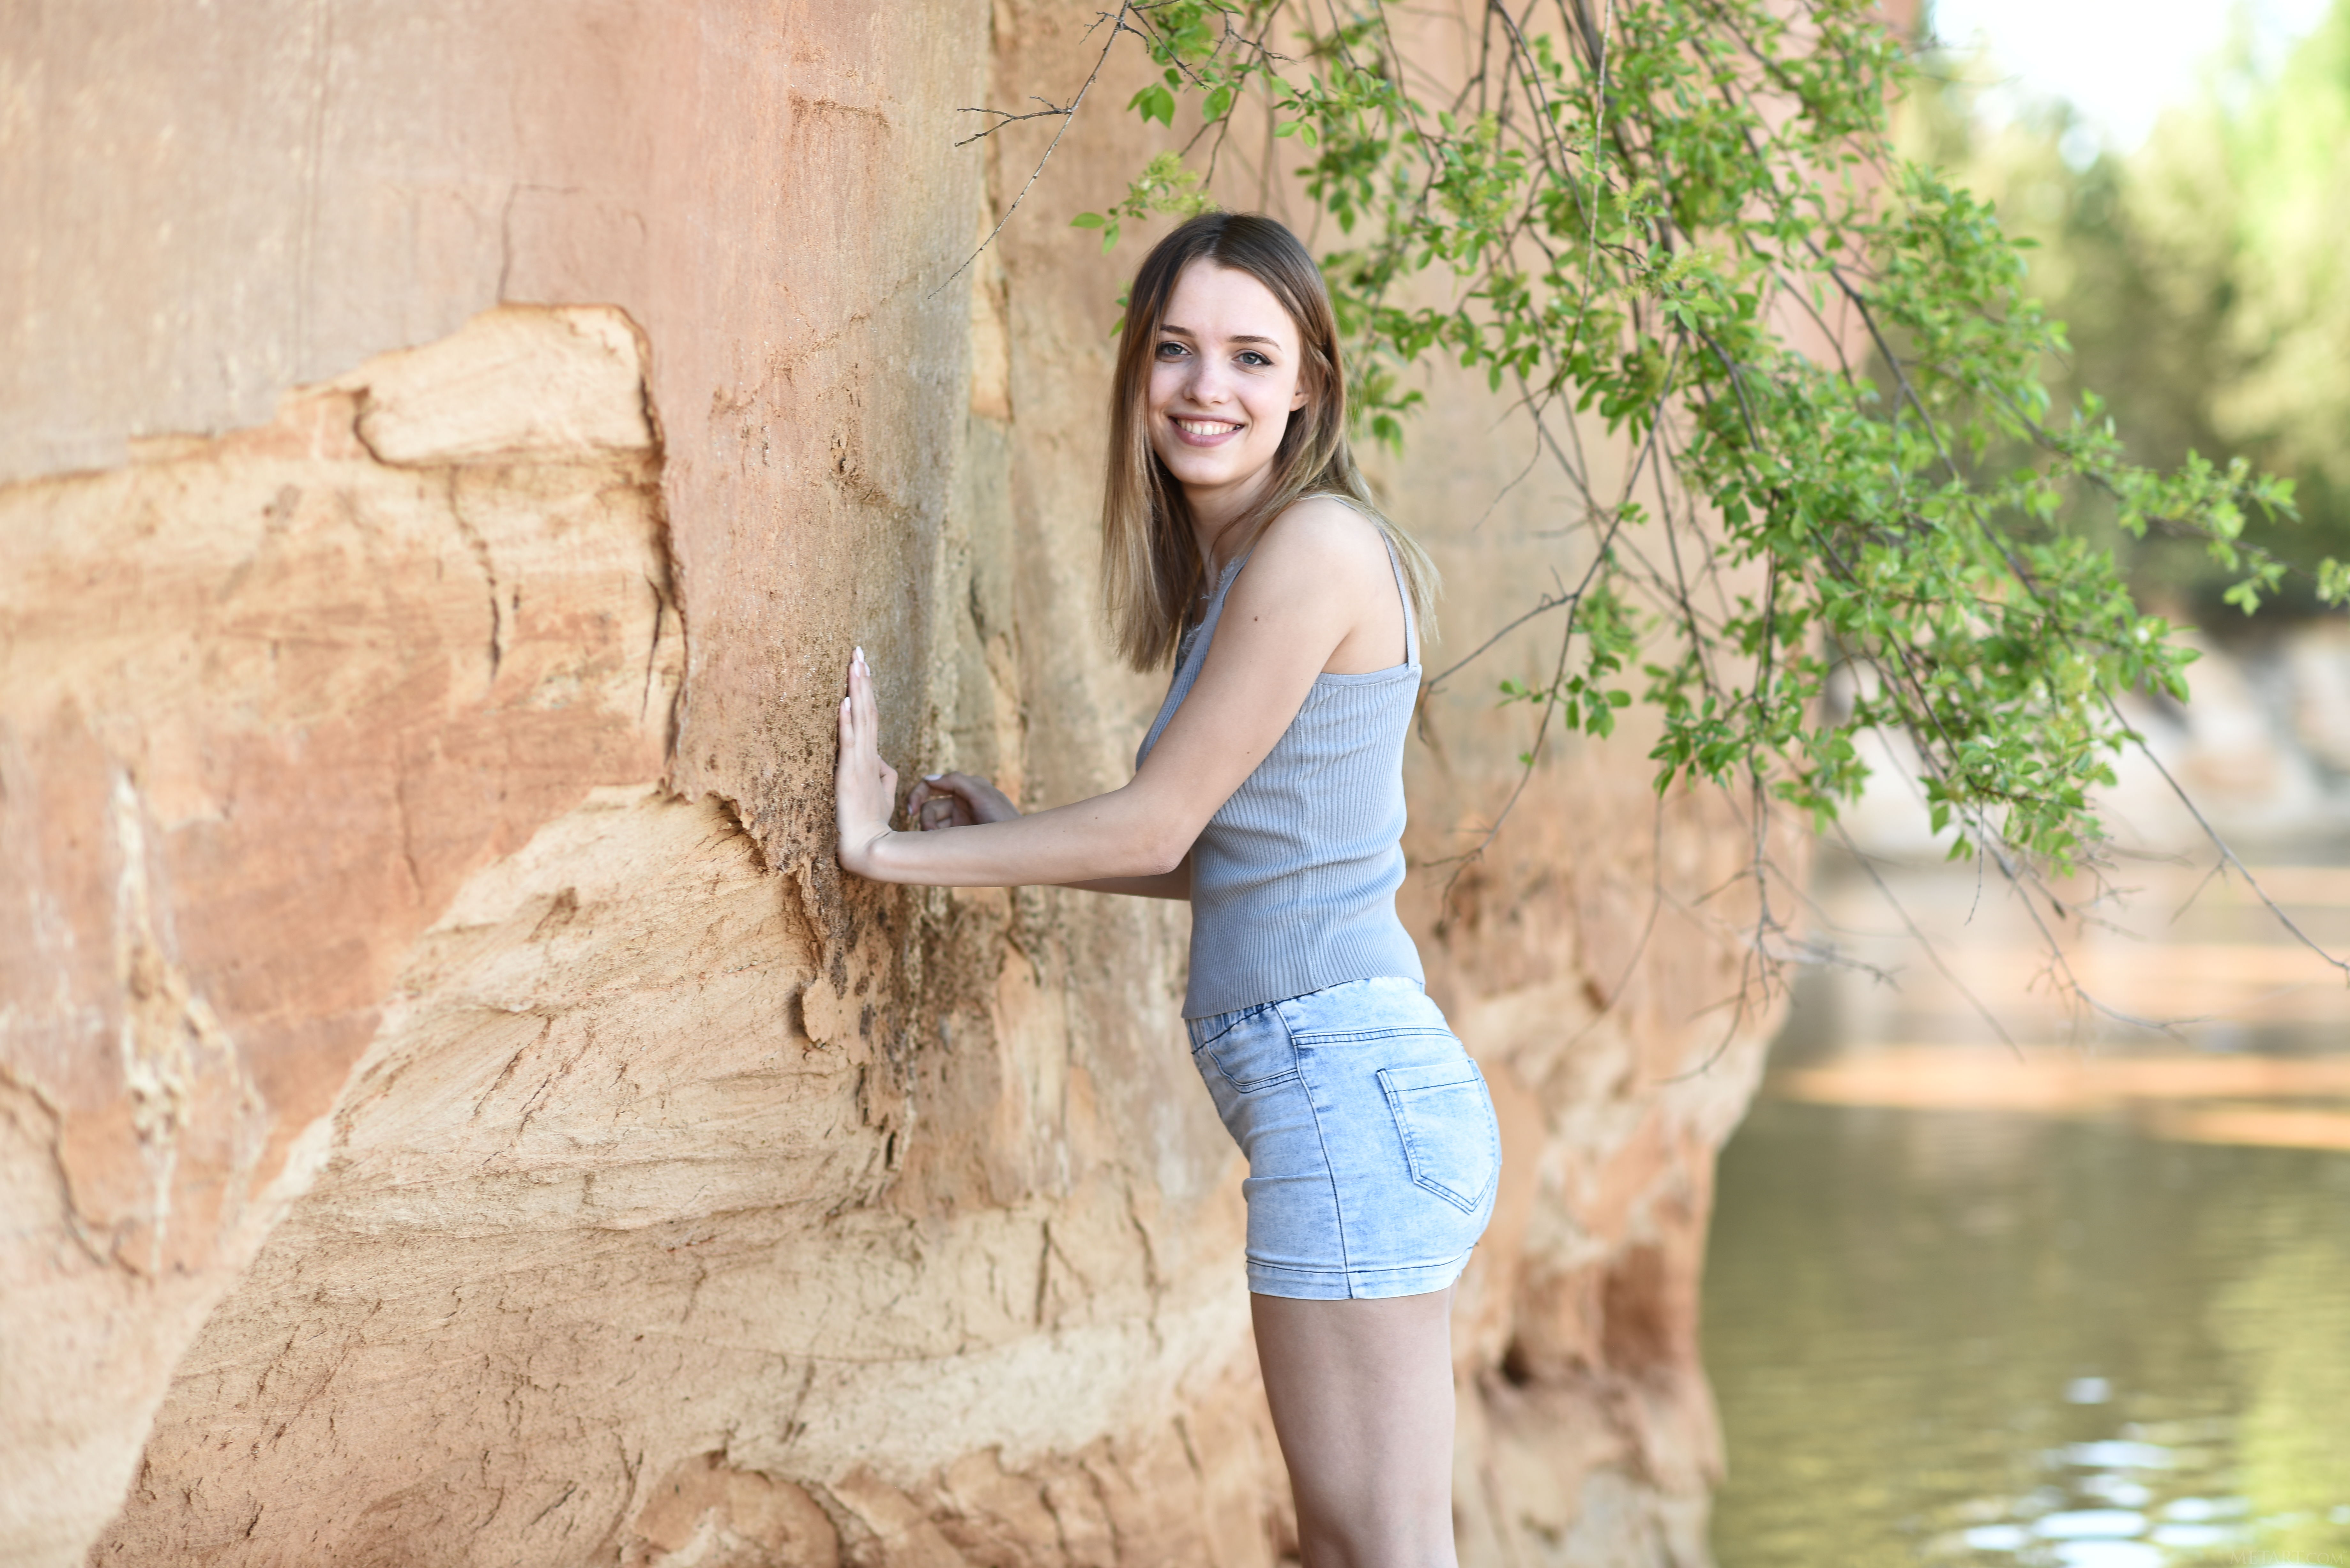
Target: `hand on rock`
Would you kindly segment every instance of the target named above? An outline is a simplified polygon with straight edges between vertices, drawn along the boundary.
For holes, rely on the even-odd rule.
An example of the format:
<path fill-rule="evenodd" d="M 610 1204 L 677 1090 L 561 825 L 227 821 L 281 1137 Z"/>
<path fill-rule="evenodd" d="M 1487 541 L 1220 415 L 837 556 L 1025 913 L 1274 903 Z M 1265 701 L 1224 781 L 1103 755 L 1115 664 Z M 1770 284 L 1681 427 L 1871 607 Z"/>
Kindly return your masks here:
<path fill-rule="evenodd" d="M 839 749 L 836 778 L 838 861 L 845 869 L 860 876 L 872 876 L 874 848 L 889 836 L 897 797 L 898 774 L 878 753 L 879 722 L 871 674 L 860 648 L 854 652 L 847 670 L 847 691 L 839 709 Z"/>

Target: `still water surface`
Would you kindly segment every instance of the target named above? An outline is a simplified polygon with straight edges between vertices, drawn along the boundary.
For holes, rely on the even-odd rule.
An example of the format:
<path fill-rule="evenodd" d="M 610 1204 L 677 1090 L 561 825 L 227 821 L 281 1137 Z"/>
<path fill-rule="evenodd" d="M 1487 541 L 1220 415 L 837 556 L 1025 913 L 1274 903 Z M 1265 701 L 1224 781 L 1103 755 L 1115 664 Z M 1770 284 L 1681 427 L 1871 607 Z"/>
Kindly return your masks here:
<path fill-rule="evenodd" d="M 2302 1563 L 2350 1567 L 2350 1100 L 2342 1094 L 2350 998 L 2331 973 L 2301 986 L 2266 929 L 2211 929 L 2236 915 L 2198 907 L 2116 950 L 2134 974 L 2210 992 L 2230 983 L 2269 1016 L 2232 1034 L 2210 1008 L 2210 1023 L 2156 1041 L 2081 1038 L 1987 1050 L 1962 1010 L 1915 985 L 1859 991 L 1849 977 L 1806 988 L 1763 1098 L 1724 1152 L 1706 1275 L 1704 1345 L 1725 1428 L 1730 1473 L 1716 1497 L 1713 1543 L 1721 1568 L 2147 1568 Z M 2290 1101 L 2222 1105 L 2178 1097 L 2178 1085 L 2249 1069 L 2303 1087 Z M 2338 949 L 2350 918 L 2350 881 L 2338 872 L 2306 913 Z M 1951 936 L 1959 956 L 1985 949 L 1981 925 Z M 1992 1004 L 2032 1021 L 2021 990 Z"/>
<path fill-rule="evenodd" d="M 2350 1563 L 2350 1155 L 2164 1141 L 2116 1123 L 2030 1118 L 2005 1113 L 1898 1110 L 1763 1103 L 1724 1153 L 1705 1301 L 1707 1355 L 1725 1424 L 1731 1474 L 1717 1497 L 1713 1542 L 1722 1568 L 1810 1568 L 1942 1563 L 2112 1568 L 2211 1563 Z"/>

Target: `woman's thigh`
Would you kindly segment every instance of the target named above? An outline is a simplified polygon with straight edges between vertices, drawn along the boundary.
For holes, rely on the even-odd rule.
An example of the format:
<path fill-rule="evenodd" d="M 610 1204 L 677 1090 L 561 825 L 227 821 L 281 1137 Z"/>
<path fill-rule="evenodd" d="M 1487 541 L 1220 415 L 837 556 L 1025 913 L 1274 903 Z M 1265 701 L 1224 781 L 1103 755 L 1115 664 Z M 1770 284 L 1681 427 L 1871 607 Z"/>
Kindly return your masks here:
<path fill-rule="evenodd" d="M 1447 1290 L 1409 1296 L 1338 1301 L 1252 1295 L 1258 1353 L 1277 1434 L 1290 1470 L 1308 1568 L 1433 1568 L 1452 1563 L 1451 1477 L 1454 1412 L 1449 1324 L 1452 1292 Z"/>

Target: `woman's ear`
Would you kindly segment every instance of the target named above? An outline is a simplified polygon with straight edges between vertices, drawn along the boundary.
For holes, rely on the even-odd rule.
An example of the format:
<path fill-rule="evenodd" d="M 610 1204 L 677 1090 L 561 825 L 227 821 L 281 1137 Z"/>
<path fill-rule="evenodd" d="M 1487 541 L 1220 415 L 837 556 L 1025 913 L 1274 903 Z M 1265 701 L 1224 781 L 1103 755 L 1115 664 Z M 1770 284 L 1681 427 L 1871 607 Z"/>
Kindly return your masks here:
<path fill-rule="evenodd" d="M 1315 392 L 1326 384 L 1331 373 L 1331 368 L 1322 353 L 1317 350 L 1309 349 L 1289 407 L 1292 411 L 1303 409 L 1310 402 Z"/>

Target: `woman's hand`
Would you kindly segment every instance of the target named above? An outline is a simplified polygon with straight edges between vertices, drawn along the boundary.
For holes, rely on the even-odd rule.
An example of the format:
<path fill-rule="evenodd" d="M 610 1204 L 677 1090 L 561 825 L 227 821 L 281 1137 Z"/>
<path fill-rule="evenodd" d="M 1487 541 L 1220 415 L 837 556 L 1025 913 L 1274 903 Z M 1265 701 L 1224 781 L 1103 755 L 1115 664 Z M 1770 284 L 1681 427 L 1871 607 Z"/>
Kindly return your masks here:
<path fill-rule="evenodd" d="M 844 869 L 860 876 L 872 876 L 874 848 L 891 833 L 889 823 L 897 802 L 897 774 L 878 753 L 879 722 L 870 671 L 860 648 L 855 650 L 847 671 L 847 691 L 839 709 L 839 747 L 836 778 L 838 861 Z"/>
<path fill-rule="evenodd" d="M 1022 815 L 1011 800 L 988 781 L 957 772 L 927 776 L 916 784 L 908 800 L 907 811 L 920 830 L 928 831 L 944 827 L 1010 821 Z"/>

